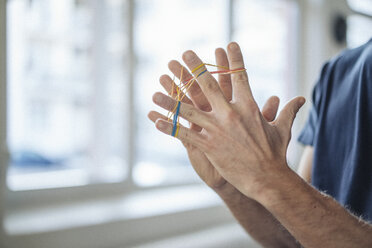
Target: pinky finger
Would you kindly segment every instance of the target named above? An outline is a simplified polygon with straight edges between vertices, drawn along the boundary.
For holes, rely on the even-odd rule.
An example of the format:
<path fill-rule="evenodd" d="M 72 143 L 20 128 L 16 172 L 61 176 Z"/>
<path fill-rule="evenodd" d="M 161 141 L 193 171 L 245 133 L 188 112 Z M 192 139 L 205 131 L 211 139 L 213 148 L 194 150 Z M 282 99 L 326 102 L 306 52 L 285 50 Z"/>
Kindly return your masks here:
<path fill-rule="evenodd" d="M 167 121 L 169 120 L 168 117 L 165 116 L 155 111 L 150 111 L 148 115 L 148 117 L 151 121 L 155 123 L 157 119 L 162 119 Z M 194 130 L 198 132 L 199 132 L 203 129 L 201 127 L 193 123 L 189 122 L 190 128 L 190 129 Z"/>
<path fill-rule="evenodd" d="M 184 127 L 180 125 L 179 128 L 178 134 L 176 138 L 177 138 L 183 142 L 186 142 L 191 144 L 197 147 L 203 151 L 205 151 L 207 142 L 204 136 L 198 132 Z M 156 128 L 160 131 L 166 134 L 171 135 L 173 130 L 173 124 L 162 119 L 158 119 L 155 123 Z"/>
<path fill-rule="evenodd" d="M 151 121 L 155 123 L 156 121 L 156 120 L 160 119 L 167 120 L 169 119 L 165 116 L 155 111 L 150 111 L 148 115 L 148 117 Z"/>

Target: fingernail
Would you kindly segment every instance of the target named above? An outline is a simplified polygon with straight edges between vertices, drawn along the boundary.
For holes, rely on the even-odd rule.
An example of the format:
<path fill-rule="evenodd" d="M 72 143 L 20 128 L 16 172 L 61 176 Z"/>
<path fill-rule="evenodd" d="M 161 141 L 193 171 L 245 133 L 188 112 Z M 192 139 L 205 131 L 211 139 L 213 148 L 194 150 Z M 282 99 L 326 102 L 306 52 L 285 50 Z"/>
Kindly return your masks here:
<path fill-rule="evenodd" d="M 193 52 L 189 50 L 190 51 L 186 51 L 184 54 L 184 57 L 182 57 L 186 60 L 191 60 L 193 58 L 194 54 Z"/>
<path fill-rule="evenodd" d="M 160 121 L 156 121 L 156 125 L 158 129 L 163 130 L 167 127 L 166 126 L 165 123 L 164 123 Z"/>
<path fill-rule="evenodd" d="M 233 42 L 229 44 L 229 47 L 231 50 L 235 50 L 239 48 L 240 47 L 236 44 L 238 43 Z"/>
<path fill-rule="evenodd" d="M 303 98 L 302 97 L 299 101 L 300 105 L 303 105 L 305 103 L 305 99 Z"/>
<path fill-rule="evenodd" d="M 161 95 L 159 93 L 155 93 L 153 96 L 153 100 L 156 104 L 157 103 L 161 102 Z"/>

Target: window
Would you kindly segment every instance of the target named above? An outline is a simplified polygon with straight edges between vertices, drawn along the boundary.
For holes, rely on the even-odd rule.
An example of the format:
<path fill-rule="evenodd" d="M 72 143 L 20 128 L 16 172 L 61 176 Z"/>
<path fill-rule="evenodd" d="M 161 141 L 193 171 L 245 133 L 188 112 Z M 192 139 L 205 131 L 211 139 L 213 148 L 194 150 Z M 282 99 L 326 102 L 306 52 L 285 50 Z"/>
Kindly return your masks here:
<path fill-rule="evenodd" d="M 140 187 L 195 183 L 199 180 L 189 163 L 184 149 L 179 141 L 159 133 L 147 118 L 147 113 L 155 107 L 151 100 L 154 91 L 163 91 L 157 79 L 168 71 L 167 64 L 170 59 L 180 60 L 184 49 L 194 49 L 206 62 L 214 63 L 214 48 L 225 47 L 229 40 L 235 40 L 241 44 L 255 97 L 261 106 L 271 94 L 279 95 L 284 102 L 297 93 L 294 86 L 295 64 L 294 45 L 296 34 L 296 15 L 297 5 L 294 1 L 276 0 L 265 1 L 251 0 L 203 0 L 161 0 L 157 1 L 145 0 L 90 0 L 42 1 L 10 0 L 8 4 L 9 84 L 8 100 L 9 106 L 9 130 L 8 139 L 12 160 L 8 175 L 8 184 L 12 190 L 47 188 L 129 181 Z M 133 4 L 134 14 L 128 15 L 131 4 Z"/>
<path fill-rule="evenodd" d="M 123 180 L 127 167 L 126 163 L 127 109 L 127 86 L 125 62 L 127 38 L 125 34 L 125 6 L 123 1 L 59 0 L 42 1 L 10 0 L 8 4 L 8 101 L 9 125 L 8 142 L 12 157 L 8 175 L 8 184 L 11 189 L 16 190 L 69 186 L 105 182 L 115 182 Z"/>

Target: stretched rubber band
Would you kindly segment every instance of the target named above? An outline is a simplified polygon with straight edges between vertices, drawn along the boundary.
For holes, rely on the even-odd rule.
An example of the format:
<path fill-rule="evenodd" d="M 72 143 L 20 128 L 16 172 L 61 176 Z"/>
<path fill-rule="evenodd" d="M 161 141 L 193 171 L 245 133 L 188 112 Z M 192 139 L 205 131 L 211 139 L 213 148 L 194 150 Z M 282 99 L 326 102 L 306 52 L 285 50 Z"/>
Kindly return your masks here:
<path fill-rule="evenodd" d="M 198 74 L 196 78 L 200 77 L 200 76 L 206 72 L 207 72 L 207 69 Z"/>
<path fill-rule="evenodd" d="M 206 65 L 203 63 L 193 69 L 191 72 L 194 73 L 195 72 L 202 67 Z"/>
<path fill-rule="evenodd" d="M 178 117 L 181 104 L 181 103 L 179 100 L 178 102 L 175 114 L 173 116 L 173 125 L 172 134 L 170 134 L 174 137 L 176 137 L 176 132 L 178 128 L 177 129 L 178 125 Z"/>
<path fill-rule="evenodd" d="M 177 127 L 176 132 L 174 137 L 176 137 L 177 139 L 179 131 L 180 127 L 180 126 L 177 122 Z"/>

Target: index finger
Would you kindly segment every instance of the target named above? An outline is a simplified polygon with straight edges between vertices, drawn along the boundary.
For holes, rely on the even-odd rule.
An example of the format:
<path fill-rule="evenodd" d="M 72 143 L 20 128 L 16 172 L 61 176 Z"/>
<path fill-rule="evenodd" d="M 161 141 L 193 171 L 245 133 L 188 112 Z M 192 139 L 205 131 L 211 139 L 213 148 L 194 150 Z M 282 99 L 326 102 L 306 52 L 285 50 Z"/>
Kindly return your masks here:
<path fill-rule="evenodd" d="M 198 81 L 198 83 L 202 90 L 212 107 L 220 110 L 226 110 L 230 108 L 228 103 L 223 94 L 215 78 L 210 74 L 201 60 L 193 51 L 189 50 L 183 54 L 183 59 L 186 64 Z"/>
<path fill-rule="evenodd" d="M 200 109 L 207 112 L 211 111 L 211 107 L 207 99 L 203 93 L 199 85 L 195 82 L 189 87 L 188 93 L 191 99 L 195 106 L 196 106 Z M 169 62 L 168 66 L 172 73 L 183 82 L 193 78 L 193 76 L 189 73 L 188 69 L 182 66 L 178 61 L 174 60 L 173 60 Z M 181 76 L 181 70 L 182 72 L 182 79 L 180 78 Z"/>

